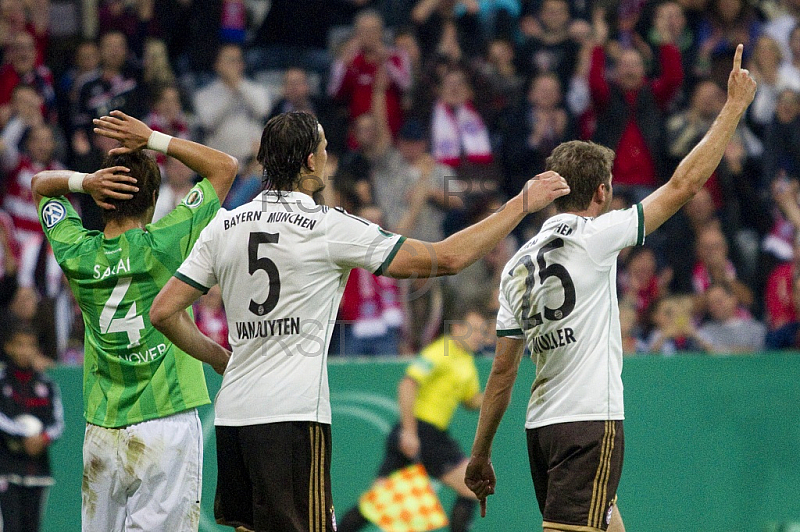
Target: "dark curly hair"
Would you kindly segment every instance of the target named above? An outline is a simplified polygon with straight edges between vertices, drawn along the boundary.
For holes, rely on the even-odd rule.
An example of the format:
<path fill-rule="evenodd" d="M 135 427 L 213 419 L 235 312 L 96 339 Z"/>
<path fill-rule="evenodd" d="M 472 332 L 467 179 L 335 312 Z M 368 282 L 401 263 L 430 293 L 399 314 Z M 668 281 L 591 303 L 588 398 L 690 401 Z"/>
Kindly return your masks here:
<path fill-rule="evenodd" d="M 299 180 L 299 174 L 303 168 L 310 170 L 307 166 L 307 159 L 309 155 L 315 152 L 321 140 L 317 119 L 313 114 L 305 112 L 291 112 L 280 114 L 269 120 L 263 130 L 257 160 L 264 168 L 263 180 L 265 189 L 279 191 L 288 191 L 293 189 Z"/>
<path fill-rule="evenodd" d="M 130 175 L 137 179 L 138 192 L 133 193 L 133 198 L 128 200 L 107 199 L 108 203 L 114 205 L 114 210 L 103 210 L 103 222 L 107 223 L 113 220 L 141 217 L 149 208 L 153 206 L 161 185 L 161 174 L 159 168 L 154 159 L 141 150 L 130 153 L 118 155 L 107 155 L 101 167 L 106 168 L 117 166 L 123 166 L 130 169 Z"/>

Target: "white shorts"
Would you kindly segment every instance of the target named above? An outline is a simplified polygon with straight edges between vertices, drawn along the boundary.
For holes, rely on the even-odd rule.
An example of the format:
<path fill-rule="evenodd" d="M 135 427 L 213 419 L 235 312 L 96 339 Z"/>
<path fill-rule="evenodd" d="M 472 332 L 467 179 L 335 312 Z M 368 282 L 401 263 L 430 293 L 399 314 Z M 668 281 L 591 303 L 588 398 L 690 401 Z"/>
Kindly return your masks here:
<path fill-rule="evenodd" d="M 88 532 L 154 531 L 197 532 L 200 518 L 200 499 L 202 484 L 203 435 L 200 421 L 196 409 L 112 430 L 87 423 L 83 447 L 82 530 Z"/>

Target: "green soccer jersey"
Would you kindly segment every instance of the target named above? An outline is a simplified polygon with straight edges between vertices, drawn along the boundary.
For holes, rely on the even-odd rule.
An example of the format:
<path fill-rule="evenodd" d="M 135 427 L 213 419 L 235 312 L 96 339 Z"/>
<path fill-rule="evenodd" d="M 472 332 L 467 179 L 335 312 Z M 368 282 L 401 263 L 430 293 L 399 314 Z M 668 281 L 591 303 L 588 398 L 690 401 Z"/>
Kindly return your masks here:
<path fill-rule="evenodd" d="M 102 232 L 87 230 L 68 200 L 64 198 L 44 198 L 39 207 L 40 222 L 81 309 L 85 326 L 84 382 L 83 386 L 84 412 L 87 422 L 105 427 L 119 427 L 169 415 L 210 402 L 201 362 L 181 351 L 149 323 L 149 313 L 153 300 L 189 253 L 201 231 L 220 209 L 220 202 L 211 184 L 204 179 L 191 190 L 176 209 L 156 223 L 147 225 L 146 230 L 134 229 L 112 239 L 106 239 Z"/>

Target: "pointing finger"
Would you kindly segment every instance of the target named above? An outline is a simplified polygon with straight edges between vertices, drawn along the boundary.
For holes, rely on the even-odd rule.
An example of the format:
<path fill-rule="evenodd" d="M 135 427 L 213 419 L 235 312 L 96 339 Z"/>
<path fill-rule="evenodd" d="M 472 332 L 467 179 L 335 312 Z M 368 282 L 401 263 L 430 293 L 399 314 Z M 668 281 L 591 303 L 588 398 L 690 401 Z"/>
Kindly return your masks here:
<path fill-rule="evenodd" d="M 480 498 L 480 513 L 482 518 L 486 517 L 487 502 L 486 498 L 482 498 L 481 500 Z"/>
<path fill-rule="evenodd" d="M 743 50 L 743 44 L 739 44 L 736 49 L 733 62 L 733 71 L 737 71 L 741 69 Z"/>

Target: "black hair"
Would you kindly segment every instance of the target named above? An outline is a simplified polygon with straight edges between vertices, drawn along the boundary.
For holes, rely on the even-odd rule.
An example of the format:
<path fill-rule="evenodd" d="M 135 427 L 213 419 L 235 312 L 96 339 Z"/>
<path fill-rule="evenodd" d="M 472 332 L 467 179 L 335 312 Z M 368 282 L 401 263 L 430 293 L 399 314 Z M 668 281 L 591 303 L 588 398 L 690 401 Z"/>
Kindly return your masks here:
<path fill-rule="evenodd" d="M 107 199 L 106 201 L 116 207 L 111 210 L 103 210 L 102 216 L 104 223 L 114 220 L 119 220 L 127 218 L 139 218 L 150 208 L 154 206 L 161 184 L 161 174 L 159 168 L 154 159 L 143 151 L 139 150 L 129 153 L 117 155 L 107 155 L 101 167 L 106 168 L 117 166 L 124 166 L 130 170 L 129 175 L 137 179 L 138 192 L 133 192 L 133 198 L 128 200 Z"/>
<path fill-rule="evenodd" d="M 299 180 L 300 173 L 303 168 L 310 170 L 307 165 L 308 156 L 315 152 L 321 140 L 317 119 L 313 114 L 305 112 L 291 112 L 280 114 L 269 120 L 263 130 L 257 158 L 258 162 L 262 164 L 264 169 L 263 181 L 266 190 L 283 191 L 292 191 Z"/>

